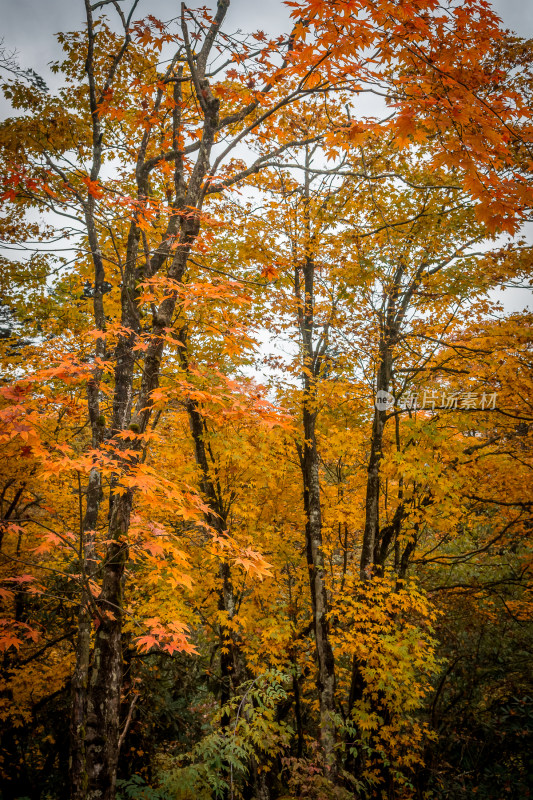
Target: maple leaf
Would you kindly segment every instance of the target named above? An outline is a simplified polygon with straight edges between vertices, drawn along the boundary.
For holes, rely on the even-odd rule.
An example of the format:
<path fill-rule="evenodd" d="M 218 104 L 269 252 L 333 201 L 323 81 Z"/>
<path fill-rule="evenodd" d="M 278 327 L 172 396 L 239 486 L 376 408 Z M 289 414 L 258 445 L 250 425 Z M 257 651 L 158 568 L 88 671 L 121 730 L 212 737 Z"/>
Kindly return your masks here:
<path fill-rule="evenodd" d="M 104 191 L 98 182 L 91 180 L 88 176 L 84 176 L 82 179 L 87 188 L 88 193 L 93 197 L 97 199 L 101 199 L 104 195 Z"/>
<path fill-rule="evenodd" d="M 261 276 L 266 279 L 271 281 L 276 279 L 279 275 L 279 271 L 271 264 L 264 266 L 261 272 Z"/>

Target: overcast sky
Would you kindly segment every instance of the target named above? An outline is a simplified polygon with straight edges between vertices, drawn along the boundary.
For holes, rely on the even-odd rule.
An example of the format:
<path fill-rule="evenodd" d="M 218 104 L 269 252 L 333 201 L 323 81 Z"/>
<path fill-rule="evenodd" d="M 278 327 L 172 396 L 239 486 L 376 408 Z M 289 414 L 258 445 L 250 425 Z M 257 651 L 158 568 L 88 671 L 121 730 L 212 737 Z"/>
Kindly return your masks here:
<path fill-rule="evenodd" d="M 0 0 L 0 30 L 7 50 L 18 50 L 20 67 L 32 67 L 52 83 L 47 63 L 57 57 L 58 49 L 53 36 L 58 31 L 79 29 L 85 20 L 84 0 Z M 289 11 L 280 0 L 232 0 L 224 28 L 229 33 L 241 27 L 245 31 L 265 30 L 271 33 L 280 33 L 286 30 Z M 177 15 L 180 9 L 180 0 L 140 0 L 134 18 L 138 19 L 148 14 L 167 20 Z M 216 0 L 190 0 L 186 3 L 192 8 L 204 5 L 216 7 Z M 130 7 L 130 0 L 120 0 L 124 9 Z M 109 16 L 116 16 L 111 6 Z"/>
<path fill-rule="evenodd" d="M 0 0 L 0 34 L 7 50 L 17 50 L 20 66 L 24 68 L 33 67 L 53 86 L 53 82 L 47 64 L 58 56 L 58 48 L 54 38 L 55 33 L 62 30 L 73 30 L 79 28 L 84 20 L 84 9 L 83 0 Z M 273 34 L 286 30 L 289 12 L 281 0 L 232 0 L 224 28 L 229 31 L 241 28 L 245 31 L 264 30 Z M 525 37 L 533 37 L 533 0 L 493 0 L 493 8 L 502 18 L 505 25 Z M 169 19 L 177 14 L 180 6 L 179 0 L 140 0 L 135 17 L 139 18 L 149 13 L 163 19 Z M 216 0 L 189 0 L 190 7 L 206 4 L 213 7 Z"/>
<path fill-rule="evenodd" d="M 59 80 L 49 71 L 49 62 L 60 58 L 61 52 L 53 35 L 59 31 L 79 29 L 85 20 L 83 0 L 0 0 L 0 37 L 8 52 L 17 51 L 17 60 L 22 68 L 34 68 L 53 89 Z M 231 0 L 230 8 L 224 27 L 229 33 L 239 29 L 248 32 L 263 30 L 273 35 L 288 31 L 289 22 L 289 10 L 281 0 Z M 524 37 L 533 37 L 533 0 L 493 0 L 492 5 L 503 21 L 504 25 Z M 180 7 L 180 0 L 140 0 L 135 18 L 140 18 L 148 14 L 167 20 L 177 15 Z M 508 310 L 522 307 L 529 302 L 529 295 L 519 290 L 505 292 L 504 303 Z M 216 0 L 189 0 L 188 5 L 195 7 L 201 5 L 216 7 Z M 5 100 L 0 98 L 0 118 L 9 114 L 9 107 Z M 130 6 L 130 0 L 121 0 L 125 7 Z"/>

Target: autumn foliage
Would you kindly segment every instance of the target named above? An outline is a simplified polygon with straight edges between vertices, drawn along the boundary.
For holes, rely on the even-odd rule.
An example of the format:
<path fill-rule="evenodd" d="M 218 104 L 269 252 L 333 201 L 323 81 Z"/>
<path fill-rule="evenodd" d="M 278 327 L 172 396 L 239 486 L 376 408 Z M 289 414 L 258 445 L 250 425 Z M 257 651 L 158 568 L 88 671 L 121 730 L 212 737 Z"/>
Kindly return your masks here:
<path fill-rule="evenodd" d="M 508 33 L 485 0 L 352 0 L 287 2 L 291 24 L 283 35 L 233 32 L 225 25 L 229 0 L 160 21 L 128 2 L 86 2 L 84 30 L 58 34 L 63 56 L 53 67 L 61 87 L 52 93 L 38 76 L 0 61 L 13 114 L 0 125 L 1 182 L 0 419 L 0 771 L 3 798 L 98 800 L 334 798 L 526 798 L 532 781 L 531 561 L 531 312 L 507 309 L 502 288 L 523 289 L 530 275 L 531 248 L 525 235 L 532 208 L 531 44 Z"/>

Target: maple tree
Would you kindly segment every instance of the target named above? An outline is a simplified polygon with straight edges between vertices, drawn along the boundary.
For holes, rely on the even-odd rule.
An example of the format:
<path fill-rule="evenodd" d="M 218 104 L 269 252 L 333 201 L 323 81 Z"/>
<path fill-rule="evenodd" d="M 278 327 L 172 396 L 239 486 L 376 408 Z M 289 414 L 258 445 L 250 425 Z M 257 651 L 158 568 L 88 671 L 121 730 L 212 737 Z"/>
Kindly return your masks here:
<path fill-rule="evenodd" d="M 57 95 L 19 69 L 3 88 L 17 113 L 1 125 L 5 245 L 33 256 L 2 261 L 6 333 L 2 338 L 1 598 L 6 610 L 0 629 L 5 675 L 2 752 L 9 796 L 33 796 L 37 776 L 65 770 L 69 739 L 69 784 L 46 785 L 51 796 L 114 798 L 116 785 L 129 796 L 222 797 L 408 797 L 447 789 L 423 765 L 445 754 L 443 710 L 460 681 L 451 631 L 460 609 L 457 592 L 493 630 L 527 618 L 530 569 L 530 502 L 522 495 L 529 471 L 528 315 L 493 320 L 492 288 L 527 277 L 530 250 L 519 232 L 531 209 L 531 72 L 529 48 L 503 32 L 486 2 L 290 2 L 293 29 L 284 36 L 227 34 L 223 27 L 230 0 L 219 0 L 215 11 L 182 7 L 176 21 L 136 20 L 137 5 L 85 1 L 85 30 L 58 35 L 65 57 L 53 67 L 65 81 Z M 358 103 L 368 93 L 382 100 L 376 115 L 359 115 Z M 263 364 L 267 386 L 257 382 L 257 349 L 267 349 Z M 471 400 L 476 391 L 499 398 L 498 405 Z M 512 702 L 511 687 L 500 685 L 501 708 Z"/>

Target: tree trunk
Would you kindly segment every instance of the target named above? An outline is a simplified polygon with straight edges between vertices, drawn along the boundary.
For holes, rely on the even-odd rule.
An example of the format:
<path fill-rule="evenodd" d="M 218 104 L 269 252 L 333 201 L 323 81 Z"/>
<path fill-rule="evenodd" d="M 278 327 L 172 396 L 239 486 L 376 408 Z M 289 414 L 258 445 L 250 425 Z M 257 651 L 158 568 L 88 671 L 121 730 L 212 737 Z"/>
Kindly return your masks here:
<path fill-rule="evenodd" d="M 335 761 L 335 725 L 334 716 L 335 694 L 335 669 L 334 658 L 329 637 L 329 625 L 327 617 L 329 608 L 325 577 L 325 566 L 323 549 L 322 526 L 320 503 L 319 460 L 316 446 L 315 425 L 315 414 L 304 408 L 304 423 L 305 441 L 302 451 L 301 463 L 304 488 L 304 506 L 306 513 L 306 543 L 318 668 L 318 687 L 320 706 L 320 739 L 326 763 L 333 769 Z"/>
<path fill-rule="evenodd" d="M 380 489 L 380 466 L 382 457 L 383 435 L 387 414 L 385 410 L 375 407 L 374 413 L 370 452 L 367 475 L 367 484 L 365 510 L 365 522 L 360 563 L 360 576 L 363 581 L 371 578 L 374 565 L 374 557 L 379 549 L 379 541 L 380 519 L 379 511 Z M 377 378 L 377 391 L 388 392 L 391 378 L 391 354 L 389 344 L 382 339 L 380 349 L 380 361 Z"/>
<path fill-rule="evenodd" d="M 114 796 L 120 731 L 120 708 L 122 677 L 122 623 L 123 597 L 122 582 L 127 552 L 125 536 L 128 530 L 133 496 L 130 491 L 116 498 L 113 504 L 109 528 L 110 540 L 104 571 L 101 594 L 98 599 L 99 622 L 96 631 L 88 684 L 86 738 L 87 800 L 113 800 Z"/>
<path fill-rule="evenodd" d="M 80 532 L 80 571 L 83 577 L 83 581 L 78 618 L 78 633 L 76 645 L 76 663 L 72 681 L 72 697 L 70 731 L 70 759 L 69 763 L 71 794 L 72 800 L 84 800 L 87 794 L 88 780 L 86 757 L 86 730 L 87 700 L 91 647 L 92 619 L 91 608 L 92 600 L 87 581 L 93 573 L 95 561 L 94 546 L 94 534 L 97 524 L 100 503 L 101 485 L 101 477 L 98 469 L 93 469 L 90 474 L 86 495 L 86 509 Z M 88 392 L 91 399 L 93 386 Z"/>
<path fill-rule="evenodd" d="M 323 544 L 320 498 L 319 459 L 316 437 L 317 399 L 317 383 L 320 372 L 322 360 L 327 348 L 327 335 L 325 331 L 321 345 L 314 343 L 315 311 L 314 284 L 315 270 L 310 210 L 310 154 L 307 146 L 304 192 L 305 258 L 302 265 L 295 265 L 295 295 L 298 302 L 298 321 L 302 345 L 302 379 L 304 394 L 302 409 L 304 442 L 298 449 L 302 474 L 304 506 L 306 517 L 306 546 L 318 668 L 317 684 L 320 707 L 320 741 L 325 762 L 332 772 L 336 772 L 335 753 L 335 663 L 329 635 L 328 611 L 329 605 L 325 578 L 326 574 Z M 303 274 L 303 288 L 300 278 Z"/>

